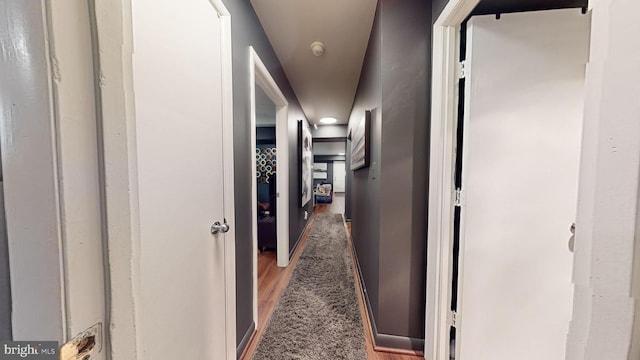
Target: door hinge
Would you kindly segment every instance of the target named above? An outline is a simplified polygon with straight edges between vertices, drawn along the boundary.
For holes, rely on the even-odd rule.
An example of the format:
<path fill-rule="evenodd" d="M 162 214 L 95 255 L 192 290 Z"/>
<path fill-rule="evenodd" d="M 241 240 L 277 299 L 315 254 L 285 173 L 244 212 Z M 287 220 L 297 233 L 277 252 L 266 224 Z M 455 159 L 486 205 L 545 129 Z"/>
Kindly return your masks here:
<path fill-rule="evenodd" d="M 463 79 L 466 78 L 468 69 L 467 70 L 467 66 L 466 61 L 462 61 L 458 63 L 458 77 L 459 79 Z"/>
<path fill-rule="evenodd" d="M 451 311 L 450 314 L 450 324 L 452 327 L 456 327 L 457 315 L 456 311 Z"/>
<path fill-rule="evenodd" d="M 462 205 L 462 192 L 463 190 L 459 188 L 457 188 L 456 190 L 455 188 L 454 206 L 459 207 L 463 206 Z"/>

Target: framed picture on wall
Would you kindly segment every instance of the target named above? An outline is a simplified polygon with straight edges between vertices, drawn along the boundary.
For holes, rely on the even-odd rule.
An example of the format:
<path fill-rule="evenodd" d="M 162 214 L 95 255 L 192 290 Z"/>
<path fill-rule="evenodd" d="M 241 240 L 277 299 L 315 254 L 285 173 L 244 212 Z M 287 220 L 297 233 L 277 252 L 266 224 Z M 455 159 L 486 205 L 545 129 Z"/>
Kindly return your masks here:
<path fill-rule="evenodd" d="M 371 111 L 367 110 L 361 119 L 351 130 L 349 135 L 351 140 L 351 164 L 350 169 L 355 170 L 370 166 L 370 137 L 371 115 Z"/>
<path fill-rule="evenodd" d="M 324 163 L 314 163 L 313 166 L 314 171 L 327 171 L 327 164 L 326 162 Z"/>
<path fill-rule="evenodd" d="M 313 174 L 313 179 L 327 179 L 327 172 L 319 171 L 314 171 Z"/>
<path fill-rule="evenodd" d="M 300 194 L 300 207 L 303 207 L 311 200 L 313 191 L 313 162 L 312 139 L 308 124 L 306 120 L 298 120 L 298 137 L 299 153 L 298 151 L 300 168 L 299 174 Z"/>

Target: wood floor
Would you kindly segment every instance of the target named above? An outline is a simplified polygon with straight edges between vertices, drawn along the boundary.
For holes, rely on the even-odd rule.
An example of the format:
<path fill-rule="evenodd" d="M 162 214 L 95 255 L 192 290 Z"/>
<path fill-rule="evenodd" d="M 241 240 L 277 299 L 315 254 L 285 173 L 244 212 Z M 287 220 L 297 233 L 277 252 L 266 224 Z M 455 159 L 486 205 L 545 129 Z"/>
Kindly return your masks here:
<path fill-rule="evenodd" d="M 333 213 L 344 214 L 345 210 L 345 192 L 337 193 L 334 192 L 332 198 L 332 203 L 326 203 L 328 204 L 322 203 L 316 204 L 315 208 L 315 212 L 328 212 Z"/>
<path fill-rule="evenodd" d="M 252 358 L 261 337 L 280 297 L 290 278 L 305 244 L 312 225 L 313 218 L 303 236 L 288 268 L 279 268 L 276 264 L 276 253 L 267 251 L 258 254 L 258 325 L 256 331 L 247 346 L 240 359 L 248 360 Z M 354 269 L 354 275 L 359 296 L 359 305 L 363 319 L 367 356 L 368 360 L 414 360 L 423 359 L 422 355 L 392 353 L 390 349 L 375 349 L 373 344 L 372 337 L 366 314 L 359 280 Z M 314 213 L 332 213 L 334 209 L 338 212 L 344 211 L 343 204 L 339 210 L 340 204 L 317 204 Z M 347 230 L 350 235 L 350 224 L 346 224 Z"/>

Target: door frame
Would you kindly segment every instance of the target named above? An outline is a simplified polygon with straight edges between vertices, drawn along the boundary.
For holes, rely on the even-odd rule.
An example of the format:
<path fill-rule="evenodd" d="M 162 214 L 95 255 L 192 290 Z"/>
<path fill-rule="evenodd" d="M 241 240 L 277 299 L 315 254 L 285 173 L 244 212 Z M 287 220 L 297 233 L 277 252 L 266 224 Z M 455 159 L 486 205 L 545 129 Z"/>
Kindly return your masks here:
<path fill-rule="evenodd" d="M 452 321 L 449 305 L 451 300 L 452 261 L 450 255 L 453 250 L 455 187 L 454 181 L 455 171 L 457 119 L 457 84 L 459 69 L 458 63 L 459 47 L 459 26 L 481 0 L 450 0 L 433 26 L 432 83 L 432 99 L 430 153 L 428 239 L 427 254 L 425 344 L 424 358 L 429 359 L 449 359 L 449 327 Z"/>
<path fill-rule="evenodd" d="M 430 153 L 428 239 L 426 289 L 425 349 L 424 354 L 426 359 L 448 359 L 450 350 L 449 337 L 449 329 L 453 320 L 449 306 L 451 299 L 452 263 L 450 254 L 453 250 L 455 187 L 454 181 L 455 171 L 456 132 L 457 128 L 458 76 L 461 70 L 458 64 L 460 39 L 459 34 L 460 25 L 469 15 L 481 0 L 450 0 L 436 21 L 433 25 L 432 99 Z M 589 195 L 578 192 L 577 213 L 588 211 L 588 202 L 583 198 Z M 594 144 L 583 142 L 581 152 Z M 574 312 L 576 304 L 578 294 L 574 292 Z M 584 179 L 579 178 L 579 187 Z M 589 9 L 593 6 L 590 0 Z"/>
<path fill-rule="evenodd" d="M 2 37 L 18 38 L 26 33 L 29 39 L 8 53 L 25 52 L 22 56 L 8 55 L 1 71 L 5 73 L 17 73 L 14 80 L 30 87 L 12 86 L 7 82 L 8 90 L 3 89 L 0 96 L 5 104 L 11 103 L 12 109 L 3 112 L 11 115 L 2 118 L 2 150 L 3 186 L 10 282 L 12 340 L 31 340 L 38 339 L 64 342 L 68 337 L 68 324 L 65 274 L 64 213 L 61 185 L 61 170 L 59 126 L 62 116 L 72 114 L 58 111 L 59 92 L 66 90 L 57 86 L 54 66 L 52 54 L 58 47 L 50 40 L 72 35 L 64 31 L 57 31 L 51 24 L 53 10 L 59 9 L 60 3 L 37 2 L 17 5 L 11 11 L 22 17 L 22 32 L 7 31 Z M 60 65 L 64 68 L 70 58 L 64 57 Z M 25 84 L 25 77 L 31 78 L 33 82 Z M 26 63 L 21 57 L 34 59 Z M 3 11 L 11 4 L 3 4 Z"/>
<path fill-rule="evenodd" d="M 257 179 L 255 175 L 258 171 L 255 159 L 256 149 L 256 102 L 255 89 L 258 84 L 275 105 L 276 109 L 276 151 L 278 155 L 276 177 L 277 189 L 276 208 L 278 212 L 276 216 L 277 240 L 277 267 L 287 267 L 289 262 L 289 166 L 288 151 L 289 147 L 288 126 L 288 101 L 253 47 L 249 46 L 249 72 L 250 124 L 251 133 L 250 138 L 250 173 L 252 177 L 251 183 L 252 215 L 251 219 L 252 223 L 253 273 L 253 317 L 256 328 L 258 324 L 258 265 L 257 261 L 258 245 L 257 218 Z"/>
<path fill-rule="evenodd" d="M 111 312 L 107 329 L 117 329 L 111 332 L 111 345 L 113 353 L 126 354 L 132 358 L 141 358 L 144 353 L 140 314 L 140 239 L 137 170 L 135 106 L 132 69 L 133 37 L 131 0 L 113 1 L 91 0 L 94 37 L 94 62 L 96 81 L 96 97 L 101 139 L 101 150 L 103 155 L 104 197 L 106 205 L 105 215 L 108 220 L 105 231 L 107 235 L 108 269 L 110 280 L 109 303 Z M 223 132 L 220 136 L 223 142 L 224 200 L 224 212 L 231 228 L 225 235 L 225 294 L 226 298 L 225 333 L 226 360 L 236 359 L 236 325 L 235 232 L 236 225 L 235 217 L 233 123 L 232 54 L 231 15 L 221 0 L 208 0 L 221 18 Z"/>

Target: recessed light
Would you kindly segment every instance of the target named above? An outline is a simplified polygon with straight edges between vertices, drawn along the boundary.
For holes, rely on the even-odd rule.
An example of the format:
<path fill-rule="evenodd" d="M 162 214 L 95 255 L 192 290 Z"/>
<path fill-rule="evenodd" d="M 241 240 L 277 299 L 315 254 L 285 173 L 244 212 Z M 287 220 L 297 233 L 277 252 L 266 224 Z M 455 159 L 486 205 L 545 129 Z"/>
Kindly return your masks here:
<path fill-rule="evenodd" d="M 320 119 L 320 123 L 327 124 L 333 124 L 337 122 L 337 119 L 332 117 L 327 117 Z"/>
<path fill-rule="evenodd" d="M 342 155 L 340 156 L 347 155 L 343 152 L 340 152 L 342 153 L 338 153 L 338 155 Z"/>

